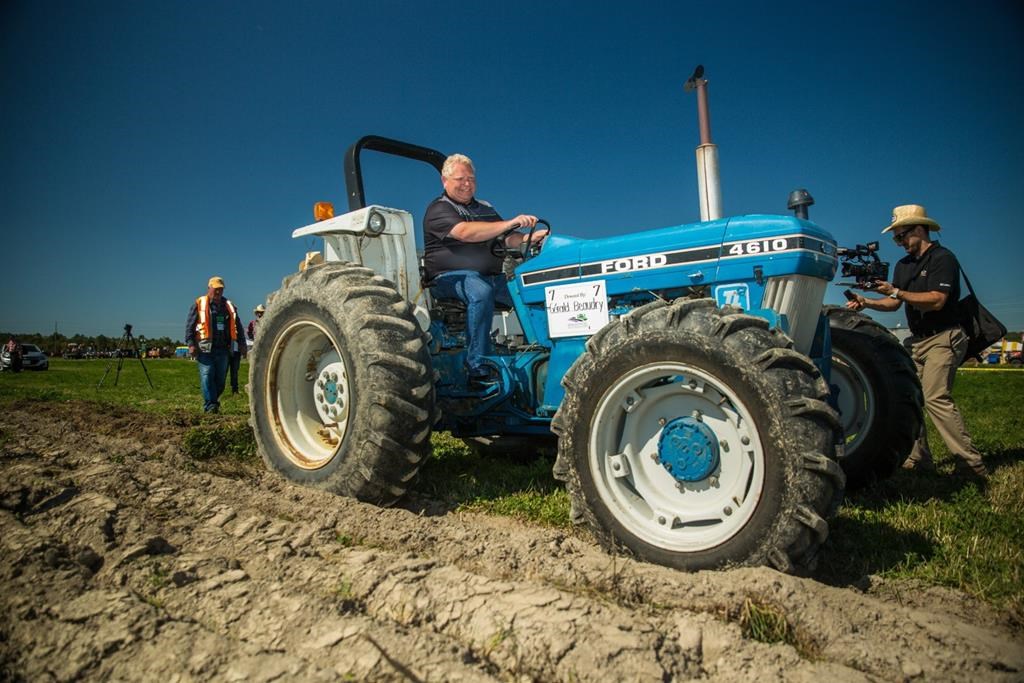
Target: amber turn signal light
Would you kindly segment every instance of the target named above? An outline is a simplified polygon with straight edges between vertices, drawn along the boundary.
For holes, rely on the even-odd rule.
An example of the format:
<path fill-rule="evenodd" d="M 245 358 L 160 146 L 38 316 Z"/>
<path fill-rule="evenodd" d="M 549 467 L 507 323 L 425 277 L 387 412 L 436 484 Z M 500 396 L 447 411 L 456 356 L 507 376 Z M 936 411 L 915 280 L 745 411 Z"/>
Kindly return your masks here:
<path fill-rule="evenodd" d="M 318 202 L 314 204 L 313 214 L 314 212 L 315 221 L 318 222 L 329 219 L 334 218 L 334 210 L 332 202 Z"/>

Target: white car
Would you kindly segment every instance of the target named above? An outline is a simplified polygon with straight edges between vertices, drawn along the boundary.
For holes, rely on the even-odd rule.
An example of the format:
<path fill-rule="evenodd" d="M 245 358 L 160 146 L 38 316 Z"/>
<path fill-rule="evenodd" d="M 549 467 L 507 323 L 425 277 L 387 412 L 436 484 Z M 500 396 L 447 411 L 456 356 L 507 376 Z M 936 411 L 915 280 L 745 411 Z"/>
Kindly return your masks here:
<path fill-rule="evenodd" d="M 39 347 L 33 344 L 21 344 L 22 358 L 21 369 L 44 370 L 48 370 L 48 357 Z M 0 354 L 0 366 L 4 371 L 13 370 L 13 362 L 10 354 L 5 348 Z"/>

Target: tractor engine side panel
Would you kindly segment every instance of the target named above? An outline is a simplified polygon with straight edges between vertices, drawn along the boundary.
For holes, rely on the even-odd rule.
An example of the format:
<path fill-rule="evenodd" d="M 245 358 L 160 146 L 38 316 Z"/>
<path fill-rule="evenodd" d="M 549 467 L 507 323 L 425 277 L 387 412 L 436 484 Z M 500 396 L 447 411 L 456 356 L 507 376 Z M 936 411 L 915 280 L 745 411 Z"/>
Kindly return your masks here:
<path fill-rule="evenodd" d="M 829 234 L 814 224 L 788 216 L 738 216 L 702 224 L 679 226 L 592 241 L 553 237 L 540 256 L 517 268 L 512 290 L 528 341 L 549 347 L 553 342 L 548 329 L 546 303 L 550 287 L 599 280 L 604 281 L 613 314 L 617 305 L 627 308 L 661 297 L 700 294 L 717 297 L 720 304 L 736 304 L 751 312 L 767 311 L 765 292 L 770 279 L 794 276 L 826 282 L 834 276 L 836 268 L 835 242 Z M 805 284 L 799 287 L 787 286 L 786 291 L 800 290 L 803 300 L 814 294 L 819 308 L 822 290 Z M 770 318 L 774 321 L 792 311 L 776 310 Z"/>

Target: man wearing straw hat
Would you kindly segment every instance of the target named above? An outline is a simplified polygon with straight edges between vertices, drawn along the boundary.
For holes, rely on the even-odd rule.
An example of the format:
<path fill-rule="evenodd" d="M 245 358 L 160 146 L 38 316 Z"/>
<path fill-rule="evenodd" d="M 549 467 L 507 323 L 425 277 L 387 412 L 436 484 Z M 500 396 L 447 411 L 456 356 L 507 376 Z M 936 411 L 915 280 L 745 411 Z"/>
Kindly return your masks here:
<path fill-rule="evenodd" d="M 248 324 L 246 331 L 247 344 L 251 347 L 255 339 L 258 324 L 265 312 L 265 307 L 263 304 L 259 304 L 253 309 L 254 317 Z"/>
<path fill-rule="evenodd" d="M 891 223 L 882 232 L 891 232 L 894 242 L 904 248 L 907 255 L 896 264 L 892 283 L 879 281 L 874 289 L 886 298 L 871 300 L 857 294 L 846 306 L 856 312 L 866 308 L 888 312 L 897 310 L 905 302 L 908 325 L 913 335 L 905 342 L 915 363 L 923 389 L 926 409 L 951 453 L 958 457 L 957 469 L 969 475 L 984 478 L 989 474 L 980 454 L 971 441 L 962 416 L 952 398 L 951 392 L 957 369 L 966 355 L 968 338 L 960 323 L 960 267 L 954 254 L 932 239 L 931 233 L 942 229 L 936 221 L 928 217 L 925 208 L 919 205 L 905 205 L 894 208 Z M 909 457 L 903 464 L 904 470 L 935 468 L 923 424 L 921 433 Z"/>

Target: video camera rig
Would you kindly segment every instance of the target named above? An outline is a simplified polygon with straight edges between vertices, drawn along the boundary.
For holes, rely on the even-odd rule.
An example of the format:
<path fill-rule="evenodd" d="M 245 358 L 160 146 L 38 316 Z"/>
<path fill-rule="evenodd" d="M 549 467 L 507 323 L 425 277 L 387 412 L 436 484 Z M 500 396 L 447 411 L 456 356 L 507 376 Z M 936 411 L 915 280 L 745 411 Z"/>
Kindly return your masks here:
<path fill-rule="evenodd" d="M 882 281 L 888 281 L 889 275 L 889 263 L 881 261 L 878 255 L 879 242 L 875 241 L 864 245 L 859 244 L 852 248 L 837 248 L 837 254 L 841 262 L 841 277 L 853 277 L 855 282 L 840 282 L 836 285 L 871 291 L 876 288 L 878 283 Z"/>

